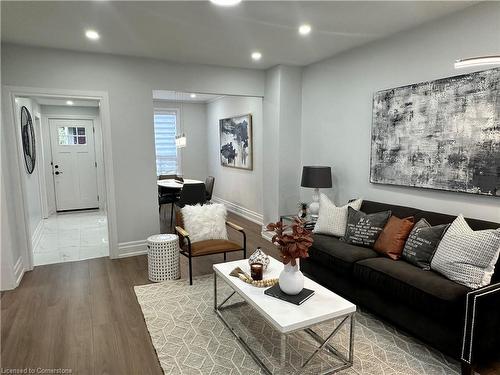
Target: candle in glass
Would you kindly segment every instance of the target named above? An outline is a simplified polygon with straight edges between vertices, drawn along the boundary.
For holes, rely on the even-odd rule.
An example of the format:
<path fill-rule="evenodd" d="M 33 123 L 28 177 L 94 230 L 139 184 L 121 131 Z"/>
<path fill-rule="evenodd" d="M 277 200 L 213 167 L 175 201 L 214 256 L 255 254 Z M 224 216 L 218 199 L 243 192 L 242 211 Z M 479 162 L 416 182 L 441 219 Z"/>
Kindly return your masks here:
<path fill-rule="evenodd" d="M 263 265 L 259 263 L 254 263 L 250 265 L 251 271 L 251 276 L 253 280 L 262 280 L 263 276 Z"/>

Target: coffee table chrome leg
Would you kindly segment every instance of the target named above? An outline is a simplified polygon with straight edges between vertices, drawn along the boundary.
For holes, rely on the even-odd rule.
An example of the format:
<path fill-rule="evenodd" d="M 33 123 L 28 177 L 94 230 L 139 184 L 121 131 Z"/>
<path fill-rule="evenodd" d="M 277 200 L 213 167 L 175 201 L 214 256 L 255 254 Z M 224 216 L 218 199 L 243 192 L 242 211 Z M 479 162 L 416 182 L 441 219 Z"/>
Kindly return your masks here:
<path fill-rule="evenodd" d="M 217 310 L 221 308 L 232 296 L 236 294 L 235 290 L 218 305 L 217 302 L 217 276 L 215 272 L 214 275 L 214 309 Z"/>
<path fill-rule="evenodd" d="M 281 334 L 280 337 L 280 373 L 284 375 L 285 373 L 286 375 L 286 355 L 287 339 L 287 335 L 285 334 Z"/>
<path fill-rule="evenodd" d="M 218 273 L 214 272 L 214 309 L 217 310 L 217 274 Z"/>
<path fill-rule="evenodd" d="M 350 318 L 350 331 L 349 348 L 348 361 L 351 366 L 353 365 L 354 359 L 354 339 L 355 319 L 355 315 L 351 313 Z"/>
<path fill-rule="evenodd" d="M 308 359 L 302 364 L 302 368 L 304 368 L 318 352 L 325 348 L 332 354 L 337 358 L 343 362 L 340 365 L 325 372 L 325 374 L 330 374 L 347 368 L 353 366 L 354 335 L 354 314 L 350 314 L 343 319 L 331 333 L 326 339 L 323 339 L 311 329 L 306 329 L 306 332 L 314 338 L 320 345 Z M 335 335 L 340 329 L 347 321 L 348 319 L 350 322 L 349 349 L 349 353 L 347 358 L 339 352 L 328 343 Z"/>

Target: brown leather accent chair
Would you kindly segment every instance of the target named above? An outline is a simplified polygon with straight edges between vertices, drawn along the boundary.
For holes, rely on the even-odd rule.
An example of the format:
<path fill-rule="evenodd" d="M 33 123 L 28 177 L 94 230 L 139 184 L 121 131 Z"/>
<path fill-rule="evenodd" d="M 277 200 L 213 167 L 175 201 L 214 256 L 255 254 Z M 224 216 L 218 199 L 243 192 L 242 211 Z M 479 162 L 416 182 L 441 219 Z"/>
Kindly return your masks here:
<path fill-rule="evenodd" d="M 192 286 L 192 258 L 208 255 L 224 253 L 224 262 L 226 262 L 226 254 L 230 252 L 243 251 L 243 258 L 246 259 L 246 235 L 243 228 L 231 222 L 226 221 L 226 226 L 238 232 L 242 235 L 241 244 L 228 240 L 221 239 L 205 240 L 192 243 L 190 239 L 189 234 L 184 228 L 181 210 L 176 210 L 176 225 L 175 230 L 179 237 L 179 243 L 180 253 L 188 258 L 189 262 L 189 281 Z"/>

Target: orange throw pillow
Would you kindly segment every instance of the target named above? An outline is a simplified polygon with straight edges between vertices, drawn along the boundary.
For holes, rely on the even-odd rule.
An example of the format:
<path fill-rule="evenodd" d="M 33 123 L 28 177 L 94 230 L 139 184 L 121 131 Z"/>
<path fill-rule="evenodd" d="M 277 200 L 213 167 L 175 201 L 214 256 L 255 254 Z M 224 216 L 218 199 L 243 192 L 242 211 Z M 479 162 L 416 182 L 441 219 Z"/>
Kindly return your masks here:
<path fill-rule="evenodd" d="M 389 257 L 394 260 L 398 260 L 401 256 L 405 243 L 415 223 L 415 217 L 409 217 L 401 219 L 395 216 L 391 216 L 385 226 L 374 245 L 374 250 L 379 253 Z"/>

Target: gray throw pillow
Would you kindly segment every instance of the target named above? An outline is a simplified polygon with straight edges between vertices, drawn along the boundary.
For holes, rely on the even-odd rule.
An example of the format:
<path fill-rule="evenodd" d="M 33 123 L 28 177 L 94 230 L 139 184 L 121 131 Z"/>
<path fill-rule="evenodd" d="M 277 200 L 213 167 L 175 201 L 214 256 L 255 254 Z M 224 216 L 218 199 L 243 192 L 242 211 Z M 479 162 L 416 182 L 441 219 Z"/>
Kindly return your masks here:
<path fill-rule="evenodd" d="M 358 211 L 348 206 L 348 215 L 347 226 L 343 241 L 355 245 L 372 248 L 383 229 L 386 223 L 391 215 L 391 211 L 385 211 L 372 214 L 367 214 L 361 211 Z"/>
<path fill-rule="evenodd" d="M 473 289 L 479 288 L 490 284 L 495 267 L 499 257 L 500 249 L 500 229 L 494 230 L 493 229 L 476 231 L 471 229 L 462 215 L 459 215 L 449 227 L 438 246 L 431 263 L 431 269 L 440 273 L 449 279 Z"/>
<path fill-rule="evenodd" d="M 425 270 L 430 270 L 430 266 L 431 260 L 444 233 L 449 226 L 449 224 L 445 224 L 436 226 L 431 226 L 425 219 L 421 219 L 416 224 L 410 234 L 405 244 L 402 255 L 402 259 L 412 264 Z"/>

